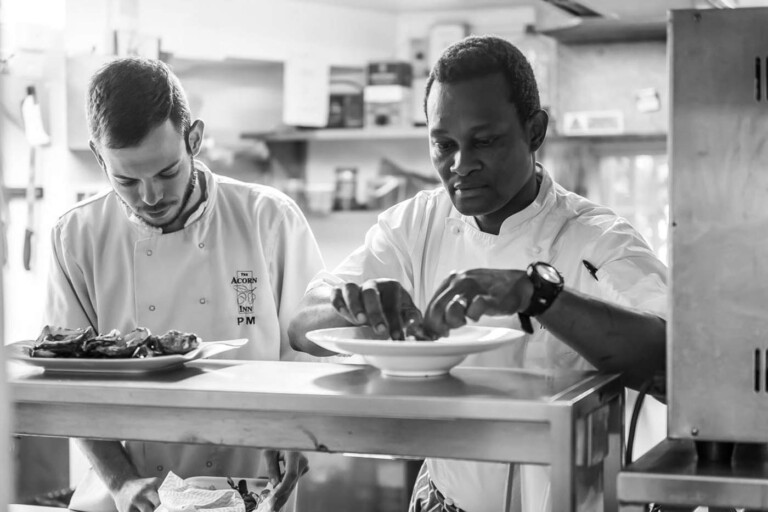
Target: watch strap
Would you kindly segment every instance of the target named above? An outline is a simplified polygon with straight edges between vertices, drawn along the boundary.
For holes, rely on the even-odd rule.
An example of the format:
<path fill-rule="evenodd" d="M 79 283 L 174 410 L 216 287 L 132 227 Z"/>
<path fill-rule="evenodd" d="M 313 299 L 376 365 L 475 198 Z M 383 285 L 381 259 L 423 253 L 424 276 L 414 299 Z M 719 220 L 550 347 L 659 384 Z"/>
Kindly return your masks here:
<path fill-rule="evenodd" d="M 520 312 L 518 315 L 520 322 L 523 331 L 529 334 L 533 334 L 533 326 L 531 321 L 530 316 L 524 313 Z"/>
<path fill-rule="evenodd" d="M 533 327 L 530 318 L 540 315 L 548 309 L 559 294 L 563 287 L 562 277 L 551 265 L 541 262 L 536 262 L 529 265 L 526 271 L 527 275 L 531 281 L 534 289 L 528 306 L 526 310 L 518 313 L 521 325 L 524 331 L 529 334 L 533 334 Z M 560 278 L 560 282 L 556 283 L 546 280 L 540 276 L 536 270 L 536 265 L 545 265 L 551 268 Z"/>

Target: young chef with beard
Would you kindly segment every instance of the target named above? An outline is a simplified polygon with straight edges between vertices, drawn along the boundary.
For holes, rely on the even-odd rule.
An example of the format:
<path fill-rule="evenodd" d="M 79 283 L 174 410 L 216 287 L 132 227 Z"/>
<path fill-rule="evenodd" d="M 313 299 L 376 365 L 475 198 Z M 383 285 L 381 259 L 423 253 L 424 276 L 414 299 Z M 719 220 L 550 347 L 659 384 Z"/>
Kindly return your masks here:
<path fill-rule="evenodd" d="M 91 327 L 102 333 L 116 328 L 125 333 L 140 325 L 159 335 L 171 329 L 193 332 L 205 340 L 247 338 L 251 341 L 231 355 L 244 360 L 292 360 L 309 357 L 292 351 L 285 330 L 310 280 L 323 266 L 319 249 L 303 214 L 291 199 L 270 187 L 248 184 L 216 175 L 195 158 L 203 141 L 204 123 L 200 120 L 192 121 L 186 97 L 178 78 L 160 61 L 130 58 L 112 61 L 93 76 L 88 89 L 87 110 L 91 149 L 112 188 L 76 205 L 59 219 L 52 232 L 53 252 L 45 311 L 47 324 L 68 327 Z M 100 488 L 103 497 L 113 499 L 119 512 L 151 512 L 158 506 L 157 482 L 171 470 L 183 477 L 208 475 L 246 477 L 267 473 L 274 482 L 282 479 L 274 492 L 278 506 L 286 501 L 306 467 L 306 458 L 298 452 L 265 451 L 265 463 L 259 468 L 259 451 L 237 447 L 128 442 L 84 440 L 77 441 L 94 468 L 72 498 L 81 510 L 98 501 L 94 489 Z M 281 476 L 277 457 L 285 457 L 285 473 Z"/>
<path fill-rule="evenodd" d="M 636 388 L 665 369 L 667 271 L 638 232 L 610 210 L 561 188 L 534 158 L 546 135 L 549 115 L 541 109 L 536 81 L 529 63 L 515 46 L 497 37 L 469 37 L 449 47 L 435 64 L 427 81 L 425 106 L 428 122 L 431 159 L 444 188 L 426 191 L 382 213 L 360 249 L 351 254 L 333 273 L 323 273 L 313 282 L 289 331 L 293 347 L 320 356 L 331 354 L 307 339 L 305 333 L 316 328 L 364 324 L 402 340 L 407 329 L 436 339 L 470 320 L 527 330 L 523 342 L 467 358 L 465 366 L 598 370 L 623 374 L 627 385 Z M 419 476 L 411 502 L 411 511 L 496 512 L 504 509 L 507 465 L 453 460 L 427 459 Z M 548 467 L 525 465 L 514 483 L 523 511 L 549 510 Z"/>

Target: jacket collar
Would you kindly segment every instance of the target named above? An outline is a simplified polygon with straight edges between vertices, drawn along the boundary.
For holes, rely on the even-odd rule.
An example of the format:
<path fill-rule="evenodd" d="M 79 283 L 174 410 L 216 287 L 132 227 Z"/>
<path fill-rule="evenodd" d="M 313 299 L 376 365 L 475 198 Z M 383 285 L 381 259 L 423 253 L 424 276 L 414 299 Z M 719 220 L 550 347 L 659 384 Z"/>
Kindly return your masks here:
<path fill-rule="evenodd" d="M 508 217 L 502 224 L 498 236 L 503 236 L 513 232 L 538 215 L 550 209 L 555 202 L 556 198 L 554 183 L 550 175 L 542 165 L 536 162 L 536 173 L 541 179 L 538 193 L 534 201 L 522 210 Z M 461 220 L 476 230 L 481 231 L 474 217 L 461 215 Z M 488 235 L 492 237 L 495 235 Z"/>

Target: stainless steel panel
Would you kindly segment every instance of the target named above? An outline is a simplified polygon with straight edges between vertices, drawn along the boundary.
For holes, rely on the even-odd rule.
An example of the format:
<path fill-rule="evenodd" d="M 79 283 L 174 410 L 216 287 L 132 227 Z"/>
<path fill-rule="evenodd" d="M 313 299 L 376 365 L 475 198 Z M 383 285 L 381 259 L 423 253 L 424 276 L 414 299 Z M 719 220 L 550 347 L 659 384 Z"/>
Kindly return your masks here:
<path fill-rule="evenodd" d="M 768 8 L 728 10 L 672 11 L 669 44 L 672 109 L 670 141 L 671 157 L 672 302 L 668 359 L 670 402 L 669 436 L 710 440 L 768 441 L 768 314 L 768 90 Z"/>
<path fill-rule="evenodd" d="M 739 463 L 700 463 L 697 458 L 693 443 L 686 440 L 667 440 L 658 445 L 636 462 L 620 473 L 618 480 L 618 490 L 621 503 L 661 503 L 671 505 L 742 507 L 761 510 L 768 509 L 768 463 L 764 457 L 737 457 Z"/>

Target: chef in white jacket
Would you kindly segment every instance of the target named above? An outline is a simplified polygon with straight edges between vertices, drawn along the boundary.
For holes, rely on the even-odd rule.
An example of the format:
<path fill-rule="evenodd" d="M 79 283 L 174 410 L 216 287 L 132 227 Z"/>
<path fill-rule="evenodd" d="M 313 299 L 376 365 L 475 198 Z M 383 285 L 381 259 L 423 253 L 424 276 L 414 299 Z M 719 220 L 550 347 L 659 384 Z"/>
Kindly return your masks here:
<path fill-rule="evenodd" d="M 319 249 L 304 217 L 293 200 L 270 187 L 248 184 L 214 174 L 195 158 L 201 148 L 204 126 L 201 120 L 192 121 L 186 97 L 179 81 L 163 62 L 145 59 L 120 59 L 108 64 L 93 76 L 88 90 L 88 116 L 92 151 L 111 184 L 111 189 L 75 205 L 59 219 L 52 232 L 53 253 L 45 311 L 47 324 L 72 328 L 89 326 L 102 333 L 115 329 L 126 332 L 140 326 L 160 335 L 171 329 L 195 333 L 205 340 L 248 338 L 249 343 L 226 357 L 250 360 L 310 360 L 290 348 L 285 330 L 312 276 L 323 268 Z M 158 504 L 157 484 L 170 470 L 183 477 L 210 475 L 240 477 L 270 476 L 277 484 L 278 504 L 283 504 L 306 468 L 306 460 L 298 451 L 284 454 L 269 450 L 260 464 L 259 451 L 237 447 L 145 443 L 79 440 L 94 469 L 76 491 L 71 507 L 85 510 L 116 509 L 120 512 L 152 512 Z M 285 470 L 281 473 L 277 457 L 285 456 Z"/>
<path fill-rule="evenodd" d="M 428 80 L 425 108 L 428 121 L 431 158 L 444 187 L 421 193 L 381 214 L 366 236 L 365 243 L 331 273 L 321 273 L 312 284 L 289 331 L 293 346 L 319 356 L 331 354 L 307 339 L 305 332 L 320 327 L 367 324 L 395 339 L 403 339 L 406 328 L 434 338 L 470 321 L 527 330 L 528 334 L 519 343 L 467 358 L 464 366 L 589 369 L 623 373 L 626 384 L 635 388 L 664 372 L 665 362 L 666 269 L 634 228 L 610 210 L 562 189 L 534 159 L 546 135 L 548 116 L 540 107 L 537 86 L 529 63 L 514 45 L 496 37 L 469 37 L 449 47 L 435 65 Z M 496 512 L 504 509 L 507 465 L 427 458 L 414 490 L 411 511 Z M 547 468 L 526 465 L 515 480 L 515 511 L 539 512 L 551 509 Z M 599 489 L 592 489 L 583 498 L 597 506 Z"/>

